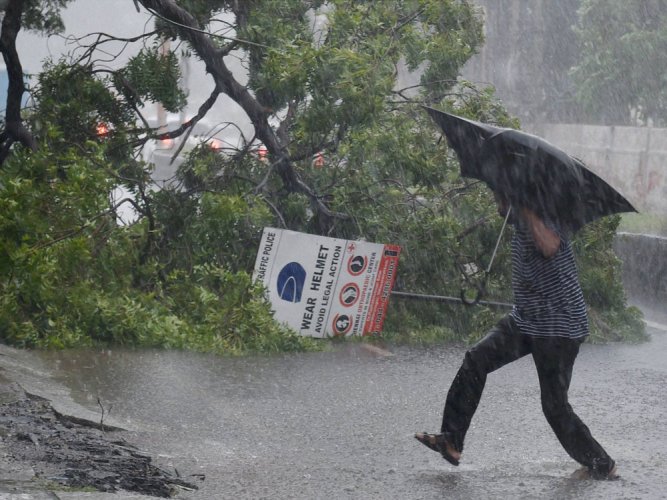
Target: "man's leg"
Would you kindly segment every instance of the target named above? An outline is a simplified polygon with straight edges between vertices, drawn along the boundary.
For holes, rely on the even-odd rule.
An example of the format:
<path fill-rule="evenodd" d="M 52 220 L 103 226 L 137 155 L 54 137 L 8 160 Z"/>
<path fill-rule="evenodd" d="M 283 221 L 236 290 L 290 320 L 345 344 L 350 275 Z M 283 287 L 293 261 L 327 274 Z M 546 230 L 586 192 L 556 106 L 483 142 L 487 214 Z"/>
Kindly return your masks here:
<path fill-rule="evenodd" d="M 572 458 L 589 469 L 592 476 L 598 478 L 606 478 L 615 466 L 614 462 L 601 446 L 592 436 L 588 428 L 574 412 L 568 401 L 568 392 L 575 360 L 582 340 L 553 337 L 551 338 L 534 338 L 532 351 L 540 383 L 542 408 L 549 423 L 563 447 Z"/>
<path fill-rule="evenodd" d="M 443 414 L 441 430 L 454 450 L 461 452 L 463 448 L 463 443 L 472 418 L 477 408 L 486 382 L 487 374 L 529 353 L 531 345 L 525 335 L 521 334 L 511 318 L 505 317 L 479 342 L 468 351 L 460 368 L 449 389 Z"/>

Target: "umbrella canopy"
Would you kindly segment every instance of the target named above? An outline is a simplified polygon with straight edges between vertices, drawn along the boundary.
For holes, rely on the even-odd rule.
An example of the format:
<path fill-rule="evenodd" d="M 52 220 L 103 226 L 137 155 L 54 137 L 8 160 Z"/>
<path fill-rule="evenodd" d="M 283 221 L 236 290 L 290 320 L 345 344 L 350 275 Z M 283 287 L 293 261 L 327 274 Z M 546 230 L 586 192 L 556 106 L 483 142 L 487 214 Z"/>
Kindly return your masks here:
<path fill-rule="evenodd" d="M 558 221 L 564 228 L 574 232 L 578 230 L 585 224 L 603 216 L 624 212 L 635 212 L 634 207 L 617 191 L 586 167 L 582 162 L 541 138 L 521 131 L 487 125 L 431 108 L 425 107 L 430 116 L 438 123 L 458 157 L 461 167 L 461 175 L 482 180 L 494 191 L 504 195 L 516 206 L 530 208 L 543 217 L 547 216 Z"/>

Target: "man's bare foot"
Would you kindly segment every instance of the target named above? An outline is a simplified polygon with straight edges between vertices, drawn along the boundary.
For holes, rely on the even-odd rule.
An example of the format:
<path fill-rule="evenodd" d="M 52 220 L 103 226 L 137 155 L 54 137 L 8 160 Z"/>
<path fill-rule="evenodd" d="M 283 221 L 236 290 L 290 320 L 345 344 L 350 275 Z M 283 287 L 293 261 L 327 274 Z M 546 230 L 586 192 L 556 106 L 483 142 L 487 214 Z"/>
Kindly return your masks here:
<path fill-rule="evenodd" d="M 444 459 L 451 463 L 453 465 L 459 465 L 459 461 L 461 457 L 461 453 L 455 449 L 447 439 L 444 434 L 431 434 L 420 432 L 415 434 L 415 438 L 421 443 L 431 449 L 440 453 Z"/>

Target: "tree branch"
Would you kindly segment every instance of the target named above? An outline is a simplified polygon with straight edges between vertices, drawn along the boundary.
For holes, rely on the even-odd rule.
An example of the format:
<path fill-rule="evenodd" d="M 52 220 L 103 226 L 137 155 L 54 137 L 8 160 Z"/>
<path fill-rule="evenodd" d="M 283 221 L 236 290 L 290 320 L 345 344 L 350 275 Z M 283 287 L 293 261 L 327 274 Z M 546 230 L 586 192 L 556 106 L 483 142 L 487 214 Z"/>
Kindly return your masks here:
<path fill-rule="evenodd" d="M 218 88 L 238 104 L 245 112 L 254 126 L 256 135 L 275 159 L 274 163 L 275 169 L 288 191 L 305 193 L 324 215 L 329 217 L 350 218 L 346 215 L 331 212 L 321 199 L 300 177 L 294 168 L 289 158 L 287 148 L 267 121 L 271 112 L 258 102 L 247 88 L 236 80 L 220 55 L 219 49 L 209 38 L 214 35 L 200 30 L 195 18 L 172 0 L 139 0 L 144 7 L 175 26 L 181 38 L 189 42 L 197 54 L 205 63 L 207 72 L 212 76 Z"/>
<path fill-rule="evenodd" d="M 168 139 L 172 139 L 180 136 L 187 130 L 191 128 L 202 119 L 213 106 L 221 92 L 218 88 L 215 88 L 211 94 L 203 104 L 199 108 L 197 113 L 190 119 L 186 121 L 176 129 L 159 135 L 155 138 L 159 140 Z"/>
<path fill-rule="evenodd" d="M 132 43 L 158 34 L 157 29 L 134 37 L 119 37 L 103 32 L 95 32 L 79 37 L 72 37 L 72 36 L 65 38 L 68 42 L 77 44 L 79 48 L 84 49 L 83 54 L 74 63 L 81 64 L 85 61 L 89 64 L 96 50 L 99 50 L 115 59 Z M 103 44 L 111 42 L 115 43 L 120 42 L 124 42 L 122 48 L 114 55 L 100 49 Z M 84 42 L 84 40 L 95 36 L 95 39 L 92 43 Z"/>

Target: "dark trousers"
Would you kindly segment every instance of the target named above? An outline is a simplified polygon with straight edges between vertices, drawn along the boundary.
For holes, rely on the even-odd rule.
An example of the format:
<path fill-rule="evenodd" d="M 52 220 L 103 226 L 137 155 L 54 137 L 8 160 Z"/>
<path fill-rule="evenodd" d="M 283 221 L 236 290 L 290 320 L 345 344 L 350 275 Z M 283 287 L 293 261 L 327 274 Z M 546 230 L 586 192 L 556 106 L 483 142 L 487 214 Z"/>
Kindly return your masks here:
<path fill-rule="evenodd" d="M 477 408 L 485 385 L 487 374 L 530 353 L 533 357 L 538 374 L 543 412 L 559 441 L 570 456 L 579 463 L 590 468 L 592 472 L 605 476 L 615 464 L 598 442 L 592 436 L 588 428 L 574 412 L 568 401 L 568 392 L 574 363 L 582 340 L 557 337 L 536 337 L 522 334 L 509 316 L 504 318 L 479 342 L 468 351 L 447 395 L 441 431 L 446 434 L 457 451 L 463 451 L 463 442 L 473 416 Z"/>

